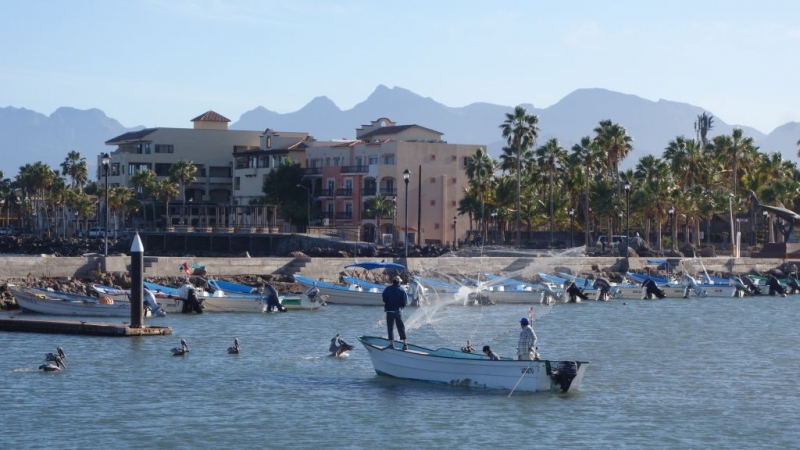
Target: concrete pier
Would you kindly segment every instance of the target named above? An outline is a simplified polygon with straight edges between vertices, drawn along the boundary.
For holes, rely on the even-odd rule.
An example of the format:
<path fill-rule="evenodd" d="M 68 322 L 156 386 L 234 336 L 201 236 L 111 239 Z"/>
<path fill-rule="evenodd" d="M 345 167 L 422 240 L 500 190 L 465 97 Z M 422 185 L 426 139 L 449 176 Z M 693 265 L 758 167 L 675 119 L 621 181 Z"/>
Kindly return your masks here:
<path fill-rule="evenodd" d="M 168 327 L 160 327 L 144 326 L 140 328 L 132 328 L 126 323 L 93 322 L 74 320 L 22 319 L 13 317 L 5 319 L 0 319 L 0 331 L 63 334 L 69 334 L 99 336 L 117 336 L 121 337 L 132 336 L 155 336 L 172 335 L 172 330 Z"/>

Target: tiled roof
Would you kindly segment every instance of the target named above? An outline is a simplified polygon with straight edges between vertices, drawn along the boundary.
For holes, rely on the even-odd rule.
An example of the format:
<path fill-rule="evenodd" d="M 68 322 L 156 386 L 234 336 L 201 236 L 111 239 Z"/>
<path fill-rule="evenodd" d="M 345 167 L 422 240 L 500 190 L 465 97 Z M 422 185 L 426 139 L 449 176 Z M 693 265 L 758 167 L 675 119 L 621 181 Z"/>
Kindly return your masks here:
<path fill-rule="evenodd" d="M 230 122 L 230 120 L 219 114 L 211 110 L 210 110 L 205 113 L 196 117 L 190 121 L 194 122 L 198 121 L 215 122 Z"/>
<path fill-rule="evenodd" d="M 416 127 L 431 131 L 439 134 L 443 134 L 439 132 L 425 127 L 413 124 L 411 125 L 406 125 L 392 126 L 382 127 L 367 133 L 360 136 L 359 135 L 359 139 L 366 139 L 370 138 L 374 136 L 395 134 L 403 131 L 409 128 Z"/>
<path fill-rule="evenodd" d="M 125 142 L 137 141 L 142 139 L 157 130 L 154 128 L 148 128 L 137 131 L 125 133 L 109 140 L 104 143 L 107 145 L 112 145 Z"/>

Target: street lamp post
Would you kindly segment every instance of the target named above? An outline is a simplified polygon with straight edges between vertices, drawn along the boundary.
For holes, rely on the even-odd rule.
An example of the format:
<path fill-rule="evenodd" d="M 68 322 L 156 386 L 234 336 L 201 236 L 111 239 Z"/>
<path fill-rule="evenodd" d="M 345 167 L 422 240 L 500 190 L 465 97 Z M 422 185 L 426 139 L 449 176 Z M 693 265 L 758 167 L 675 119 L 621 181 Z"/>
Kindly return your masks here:
<path fill-rule="evenodd" d="M 453 250 L 457 250 L 457 231 L 456 227 L 457 223 L 457 216 L 453 216 Z"/>
<path fill-rule="evenodd" d="M 762 214 L 764 218 L 765 230 L 765 235 L 764 246 L 761 248 L 763 249 L 769 241 L 769 223 L 768 225 L 769 212 L 766 210 L 762 210 Z"/>
<path fill-rule="evenodd" d="M 296 186 L 305 189 L 307 193 L 307 224 L 306 233 L 308 233 L 310 228 L 310 224 L 311 218 L 310 220 L 311 202 L 310 189 L 307 187 L 301 184 L 297 184 Z"/>
<path fill-rule="evenodd" d="M 411 173 L 409 169 L 405 169 L 403 173 L 403 178 L 405 186 L 405 214 L 404 218 L 405 222 L 405 233 L 404 238 L 405 242 L 404 249 L 404 256 L 406 260 L 406 264 L 407 266 L 408 248 L 409 244 L 408 229 L 408 187 L 410 179 Z"/>
<path fill-rule="evenodd" d="M 109 195 L 109 184 L 108 180 L 110 164 L 111 159 L 109 153 L 104 153 L 101 158 L 102 165 L 104 170 L 105 190 L 105 203 L 104 226 L 104 256 L 108 256 L 108 233 L 109 211 L 108 197 Z"/>
<path fill-rule="evenodd" d="M 618 213 L 620 233 L 621 233 L 623 214 L 622 210 L 618 212 Z M 617 248 L 621 253 L 622 249 L 622 242 L 621 240 Z M 611 244 L 613 249 L 614 244 L 613 239 L 613 235 L 612 237 L 612 241 L 609 243 Z"/>
<path fill-rule="evenodd" d="M 630 198 L 631 184 L 629 180 L 627 180 L 624 185 L 624 187 L 626 194 L 626 236 L 625 243 L 624 254 L 627 258 L 628 252 L 628 246 L 630 238 L 629 217 L 630 219 L 630 204 L 629 200 Z"/>
<path fill-rule="evenodd" d="M 573 208 L 571 206 L 568 211 L 568 213 L 570 217 L 570 224 L 571 222 L 570 230 L 570 234 L 571 238 L 570 243 L 571 248 L 575 247 L 574 246 L 574 216 L 575 212 Z"/>
<path fill-rule="evenodd" d="M 672 234 L 673 223 L 673 219 L 675 212 L 674 207 L 672 206 L 671 205 L 668 211 L 669 219 L 669 226 L 671 242 L 671 248 L 674 249 L 673 232 Z"/>

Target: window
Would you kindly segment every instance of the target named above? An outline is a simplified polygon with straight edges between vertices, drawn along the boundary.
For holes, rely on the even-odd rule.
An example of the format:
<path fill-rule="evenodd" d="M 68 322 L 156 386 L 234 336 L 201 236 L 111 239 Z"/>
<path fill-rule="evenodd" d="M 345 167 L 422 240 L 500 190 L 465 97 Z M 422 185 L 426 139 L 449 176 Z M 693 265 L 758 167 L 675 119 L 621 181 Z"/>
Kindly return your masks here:
<path fill-rule="evenodd" d="M 156 176 L 169 176 L 170 174 L 169 170 L 171 165 L 170 163 L 156 163 L 155 166 L 155 172 Z"/>
<path fill-rule="evenodd" d="M 266 147 L 267 149 L 271 148 L 271 136 L 268 136 L 266 139 Z"/>
<path fill-rule="evenodd" d="M 121 175 L 120 168 L 120 164 L 118 163 L 112 163 L 110 167 L 110 171 L 109 175 L 114 176 L 116 176 Z"/>
<path fill-rule="evenodd" d="M 376 155 L 370 155 L 368 158 L 368 164 L 371 165 L 377 165 L 379 160 L 378 156 Z"/>
<path fill-rule="evenodd" d="M 430 155 L 430 159 L 431 161 L 435 161 L 436 160 L 436 156 L 437 155 L 434 154 Z"/>
<path fill-rule="evenodd" d="M 209 176 L 217 178 L 231 178 L 231 168 L 224 166 L 211 166 L 209 169 Z"/>
<path fill-rule="evenodd" d="M 234 188 L 235 190 L 239 190 L 241 189 L 240 184 L 241 186 L 240 176 L 239 178 L 238 176 L 234 178 Z"/>
<path fill-rule="evenodd" d="M 429 181 L 431 182 L 429 183 L 435 184 L 436 182 L 436 178 L 434 177 L 430 177 Z"/>
<path fill-rule="evenodd" d="M 171 144 L 155 144 L 155 153 L 174 153 L 174 146 Z"/>
<path fill-rule="evenodd" d="M 145 163 L 131 163 L 128 167 L 128 175 L 131 176 L 135 175 L 138 172 L 144 170 L 149 169 L 149 164 Z"/>
<path fill-rule="evenodd" d="M 395 155 L 393 154 L 387 154 L 383 156 L 383 164 L 386 165 L 395 165 Z"/>
<path fill-rule="evenodd" d="M 462 163 L 463 168 L 467 168 L 472 158 L 468 156 L 463 158 Z"/>
<path fill-rule="evenodd" d="M 441 229 L 440 228 L 440 224 L 439 223 L 435 223 L 434 225 L 434 229 L 437 230 Z"/>
<path fill-rule="evenodd" d="M 144 153 L 147 154 L 151 154 L 151 145 L 150 143 L 146 143 L 144 146 Z"/>

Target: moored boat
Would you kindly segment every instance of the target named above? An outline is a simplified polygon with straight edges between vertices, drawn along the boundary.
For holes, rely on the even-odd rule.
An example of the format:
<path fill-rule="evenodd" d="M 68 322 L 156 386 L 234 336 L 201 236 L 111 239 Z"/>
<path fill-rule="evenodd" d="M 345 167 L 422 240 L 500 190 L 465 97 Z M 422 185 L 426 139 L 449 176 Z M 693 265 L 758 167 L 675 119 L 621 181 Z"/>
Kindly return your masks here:
<path fill-rule="evenodd" d="M 367 351 L 377 374 L 397 378 L 477 388 L 494 388 L 528 392 L 547 391 L 573 392 L 578 390 L 589 363 L 580 361 L 552 361 L 548 360 L 522 361 L 506 358 L 493 360 L 482 354 L 468 353 L 457 350 L 443 348 L 434 350 L 408 343 L 408 350 L 386 348 L 391 343 L 385 338 L 370 336 L 362 336 L 358 338 Z"/>
<path fill-rule="evenodd" d="M 100 298 L 34 288 L 10 287 L 11 291 L 21 309 L 25 312 L 31 312 L 43 314 L 69 316 L 106 317 L 131 317 L 131 303 L 127 301 L 115 301 L 110 298 Z M 152 315 L 149 308 L 143 308 L 146 316 Z"/>

